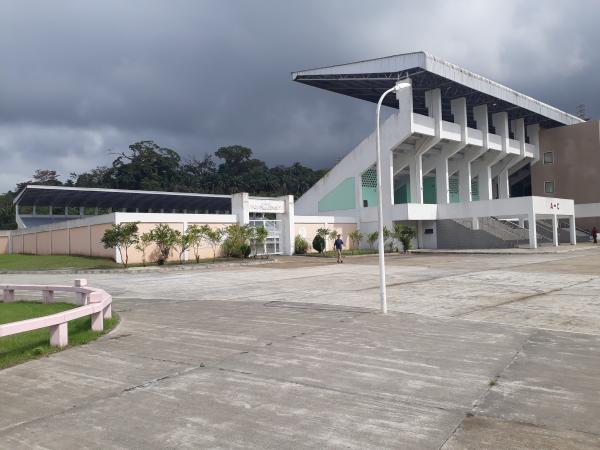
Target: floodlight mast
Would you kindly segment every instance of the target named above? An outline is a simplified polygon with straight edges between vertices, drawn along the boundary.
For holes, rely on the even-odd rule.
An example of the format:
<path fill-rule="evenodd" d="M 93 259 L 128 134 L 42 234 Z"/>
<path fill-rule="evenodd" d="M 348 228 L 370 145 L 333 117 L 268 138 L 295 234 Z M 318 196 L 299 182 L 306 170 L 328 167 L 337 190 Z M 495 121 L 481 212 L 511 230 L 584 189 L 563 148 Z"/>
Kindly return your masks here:
<path fill-rule="evenodd" d="M 411 86 L 411 82 L 405 81 L 398 81 L 394 86 L 383 93 L 380 98 L 377 104 L 376 115 L 376 154 L 377 160 L 376 164 L 377 182 L 378 204 L 378 253 L 379 257 L 380 289 L 381 312 L 387 315 L 387 297 L 386 288 L 385 265 L 384 255 L 385 249 L 384 241 L 383 206 L 382 179 L 381 162 L 380 115 L 380 111 L 383 100 L 389 93 L 396 92 L 401 89 Z"/>

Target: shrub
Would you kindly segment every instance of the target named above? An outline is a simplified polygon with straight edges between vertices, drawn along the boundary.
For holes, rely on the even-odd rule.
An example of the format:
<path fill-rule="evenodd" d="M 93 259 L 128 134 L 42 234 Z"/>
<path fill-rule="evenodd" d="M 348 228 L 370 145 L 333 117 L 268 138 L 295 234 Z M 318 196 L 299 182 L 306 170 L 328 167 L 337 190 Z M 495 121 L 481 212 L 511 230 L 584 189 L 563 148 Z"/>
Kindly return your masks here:
<path fill-rule="evenodd" d="M 243 226 L 235 224 L 237 225 L 230 225 L 226 230 L 227 236 L 222 244 L 222 249 L 225 254 L 230 257 L 241 258 L 247 257 L 246 256 L 247 247 L 249 247 L 249 240 L 251 232 L 251 228 L 248 226 Z"/>
<path fill-rule="evenodd" d="M 403 247 L 403 253 L 407 253 L 412 247 L 412 239 L 416 236 L 416 232 L 414 228 L 403 224 L 394 224 L 394 236 L 397 240 L 401 242 Z"/>
<path fill-rule="evenodd" d="M 331 232 L 332 231 L 327 228 L 319 228 L 317 231 L 317 235 L 321 237 L 323 240 L 323 251 L 327 250 L 326 249 L 326 243 L 329 236 Z M 313 242 L 313 248 L 314 246 L 314 240 Z"/>
<path fill-rule="evenodd" d="M 252 247 L 251 246 L 247 244 L 243 244 L 240 249 L 241 251 L 242 258 L 247 258 L 251 255 L 252 251 Z M 256 258 L 256 253 L 255 256 Z"/>
<path fill-rule="evenodd" d="M 126 268 L 128 264 L 128 249 L 133 245 L 137 244 L 139 239 L 138 232 L 138 222 L 127 223 L 113 224 L 110 228 L 105 231 L 101 240 L 105 248 L 117 248 L 123 265 Z"/>
<path fill-rule="evenodd" d="M 352 241 L 353 246 L 352 254 L 355 246 L 357 250 L 358 249 L 360 248 L 360 243 L 364 237 L 363 233 L 359 230 L 358 229 L 352 232 L 351 232 L 349 236 Z"/>
<path fill-rule="evenodd" d="M 317 251 L 318 253 L 322 253 L 325 249 L 325 240 L 321 235 L 317 234 L 314 238 L 312 244 L 313 249 Z"/>
<path fill-rule="evenodd" d="M 300 235 L 296 235 L 295 237 L 294 246 L 294 250 L 295 254 L 303 254 L 307 253 L 309 247 L 309 243 Z"/>
<path fill-rule="evenodd" d="M 181 239 L 182 233 L 177 230 L 175 230 L 165 224 L 158 224 L 151 232 L 152 239 L 156 244 L 159 251 L 158 264 L 163 265 L 167 260 L 172 249 L 178 245 Z"/>
<path fill-rule="evenodd" d="M 379 233 L 376 231 L 373 232 L 368 234 L 367 239 L 370 249 L 373 249 L 373 247 L 375 243 L 378 239 L 379 237 Z"/>

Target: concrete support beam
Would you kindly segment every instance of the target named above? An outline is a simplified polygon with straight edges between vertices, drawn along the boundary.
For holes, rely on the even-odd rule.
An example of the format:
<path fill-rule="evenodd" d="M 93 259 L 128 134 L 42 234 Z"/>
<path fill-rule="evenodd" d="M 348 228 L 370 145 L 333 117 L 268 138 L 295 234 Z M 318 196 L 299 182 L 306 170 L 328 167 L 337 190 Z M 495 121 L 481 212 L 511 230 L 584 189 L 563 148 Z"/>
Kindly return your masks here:
<path fill-rule="evenodd" d="M 540 128 L 539 124 L 534 124 L 526 126 L 527 134 L 529 138 L 529 144 L 534 146 L 534 162 L 537 162 L 539 159 L 539 134 Z"/>
<path fill-rule="evenodd" d="M 576 228 L 575 217 L 576 216 L 573 215 L 569 216 L 569 224 L 570 240 L 570 244 L 572 245 L 576 245 Z"/>
<path fill-rule="evenodd" d="M 429 116 L 434 119 L 434 128 L 435 136 L 423 138 L 415 147 L 413 158 L 409 165 L 411 193 L 411 203 L 423 204 L 423 163 L 422 156 L 428 151 L 440 142 L 441 138 L 442 114 L 441 97 L 441 93 L 440 89 L 434 89 L 425 92 L 425 102 L 429 112 Z"/>
<path fill-rule="evenodd" d="M 507 112 L 500 112 L 492 115 L 492 123 L 495 129 L 497 135 L 501 136 L 502 140 L 502 151 L 506 153 L 508 151 L 509 131 L 509 125 L 508 116 Z"/>
<path fill-rule="evenodd" d="M 488 110 L 487 105 L 480 105 L 473 108 L 474 119 L 475 119 L 477 125 L 477 129 L 481 131 L 482 135 L 483 143 L 483 147 L 486 151 L 489 147 L 488 142 L 489 133 L 488 114 Z"/>
<path fill-rule="evenodd" d="M 471 188 L 471 162 L 469 158 L 465 158 L 460 161 L 458 173 L 459 173 L 459 198 L 460 202 L 468 202 L 472 201 Z"/>
<path fill-rule="evenodd" d="M 520 144 L 520 153 L 521 157 L 525 157 L 525 131 L 524 118 L 513 120 L 511 122 L 511 131 L 513 132 L 515 140 L 518 140 Z"/>
<path fill-rule="evenodd" d="M 232 214 L 237 215 L 239 224 L 241 225 L 245 225 L 249 223 L 249 193 L 238 193 L 232 195 L 232 199 L 231 203 L 232 209 Z"/>
<path fill-rule="evenodd" d="M 558 223 L 558 219 L 556 214 L 555 213 L 552 217 L 552 221 L 553 243 L 554 246 L 558 246 L 559 244 Z"/>
<path fill-rule="evenodd" d="M 534 212 L 532 212 L 528 215 L 529 231 L 529 246 L 531 249 L 535 249 L 538 247 L 537 243 L 536 220 L 536 216 Z"/>
<path fill-rule="evenodd" d="M 445 204 L 449 203 L 449 183 L 448 162 L 448 158 L 443 155 L 440 155 L 437 160 L 436 169 L 436 202 L 439 204 Z"/>

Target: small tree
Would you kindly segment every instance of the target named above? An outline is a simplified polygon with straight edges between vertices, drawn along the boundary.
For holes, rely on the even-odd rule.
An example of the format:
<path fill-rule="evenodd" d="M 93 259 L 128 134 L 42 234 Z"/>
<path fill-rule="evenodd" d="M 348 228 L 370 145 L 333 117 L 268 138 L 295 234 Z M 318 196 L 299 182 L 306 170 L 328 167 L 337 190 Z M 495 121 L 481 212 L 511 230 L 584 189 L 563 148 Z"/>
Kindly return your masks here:
<path fill-rule="evenodd" d="M 138 242 L 138 222 L 114 224 L 109 229 L 105 230 L 104 234 L 101 240 L 105 248 L 117 248 L 122 263 L 125 268 L 127 268 L 128 262 L 128 249 L 130 247 Z"/>
<path fill-rule="evenodd" d="M 330 230 L 328 237 L 332 242 L 332 247 L 333 245 L 333 244 L 337 238 L 337 235 L 340 234 L 336 229 L 331 229 L 333 230 Z"/>
<path fill-rule="evenodd" d="M 201 228 L 203 234 L 203 238 L 207 241 L 212 248 L 213 252 L 213 263 L 216 259 L 216 253 L 217 249 L 220 245 L 226 233 L 224 229 L 214 229 L 207 225 L 203 225 Z"/>
<path fill-rule="evenodd" d="M 200 257 L 200 249 L 205 238 L 204 229 L 196 224 L 188 226 L 187 234 L 189 238 L 189 244 L 191 248 L 193 248 L 196 263 L 199 263 Z"/>
<path fill-rule="evenodd" d="M 392 242 L 393 236 L 393 234 L 385 225 L 383 229 L 384 249 L 388 243 L 389 245 L 388 251 L 392 251 L 393 245 L 393 240 Z"/>
<path fill-rule="evenodd" d="M 412 247 L 412 239 L 416 236 L 416 232 L 414 228 L 403 224 L 395 224 L 394 229 L 394 236 L 397 240 L 401 242 L 403 247 L 403 253 L 407 253 Z"/>
<path fill-rule="evenodd" d="M 185 252 L 189 249 L 191 245 L 190 236 L 187 232 L 182 233 L 178 231 L 176 231 L 178 239 L 176 246 L 178 250 L 180 264 L 183 264 L 183 259 Z"/>
<path fill-rule="evenodd" d="M 268 232 L 266 228 L 262 226 L 257 227 L 251 227 L 249 235 L 250 244 L 255 258 L 257 257 L 257 252 L 259 247 L 263 245 L 268 236 Z"/>
<path fill-rule="evenodd" d="M 159 252 L 158 264 L 163 265 L 168 260 L 171 250 L 179 244 L 182 233 L 170 227 L 166 224 L 159 224 L 151 231 L 152 239 L 157 245 Z"/>
<path fill-rule="evenodd" d="M 318 252 L 321 253 L 326 250 L 326 240 L 327 240 L 330 233 L 330 230 L 326 228 L 319 228 L 317 231 L 317 236 L 321 237 L 322 243 L 322 250 Z M 313 240 L 313 248 L 318 251 L 315 247 L 315 240 Z"/>
<path fill-rule="evenodd" d="M 372 250 L 374 245 L 377 241 L 379 237 L 379 233 L 376 231 L 373 232 L 368 234 L 367 239 L 367 241 L 371 250 Z"/>
<path fill-rule="evenodd" d="M 151 232 L 147 232 L 139 236 L 139 241 L 135 244 L 135 248 L 141 252 L 142 252 L 142 262 L 143 266 L 146 266 L 146 253 L 145 253 L 147 249 L 153 241 Z"/>
<path fill-rule="evenodd" d="M 352 255 L 354 250 L 355 245 L 357 249 L 360 247 L 360 243 L 364 237 L 363 233 L 358 230 L 358 229 L 352 232 L 351 232 L 349 236 L 353 244 Z"/>

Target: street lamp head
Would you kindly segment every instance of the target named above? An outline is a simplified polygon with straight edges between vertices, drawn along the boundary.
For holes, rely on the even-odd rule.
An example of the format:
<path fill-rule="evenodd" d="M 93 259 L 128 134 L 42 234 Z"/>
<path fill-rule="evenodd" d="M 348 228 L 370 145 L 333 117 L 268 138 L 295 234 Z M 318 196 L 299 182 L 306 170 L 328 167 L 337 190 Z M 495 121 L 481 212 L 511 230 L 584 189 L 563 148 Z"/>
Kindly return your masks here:
<path fill-rule="evenodd" d="M 406 80 L 402 80 L 397 82 L 394 87 L 394 90 L 397 91 L 401 89 L 406 88 L 411 86 L 411 84 L 410 82 Z"/>

